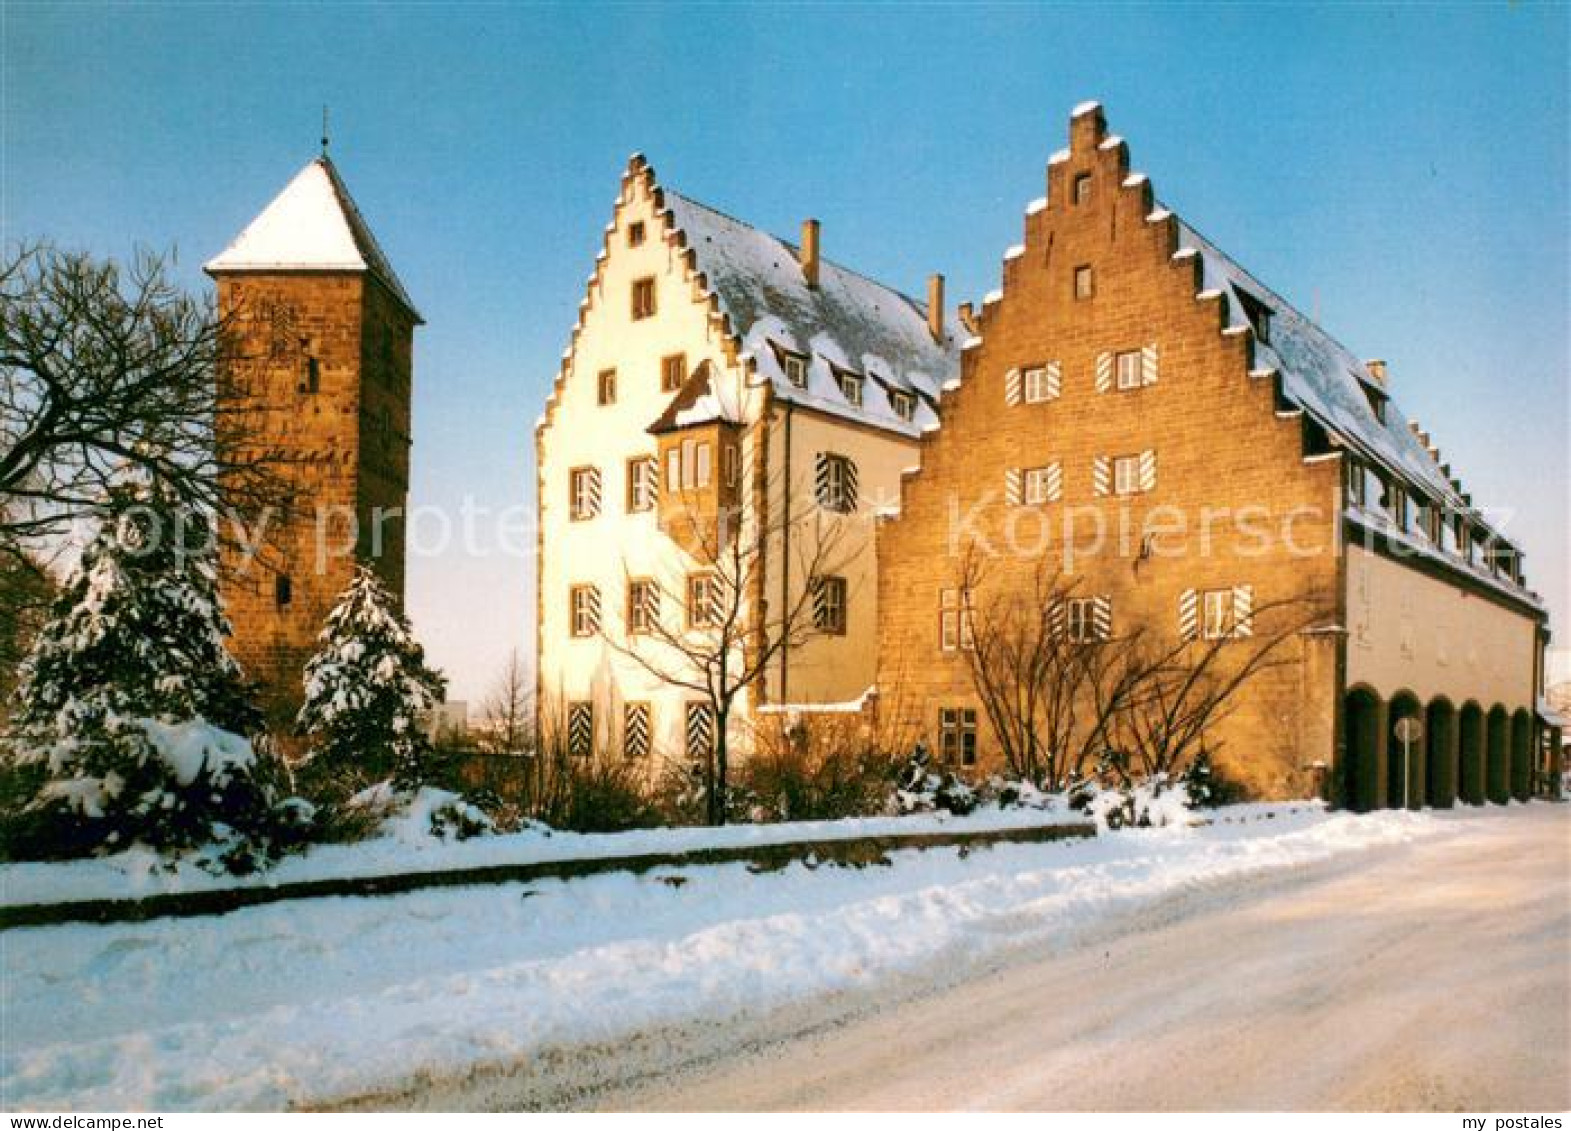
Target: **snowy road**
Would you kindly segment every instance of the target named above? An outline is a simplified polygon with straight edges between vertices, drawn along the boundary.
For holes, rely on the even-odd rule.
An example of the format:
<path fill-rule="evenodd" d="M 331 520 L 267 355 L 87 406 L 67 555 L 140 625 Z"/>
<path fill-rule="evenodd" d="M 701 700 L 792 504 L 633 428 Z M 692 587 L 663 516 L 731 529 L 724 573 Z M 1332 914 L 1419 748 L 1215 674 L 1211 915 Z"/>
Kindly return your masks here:
<path fill-rule="evenodd" d="M 735 1034 L 753 1047 L 680 1068 L 663 1067 L 649 1049 L 615 1049 L 643 1079 L 583 1096 L 579 1101 L 615 1109 L 1306 1109 L 1567 1110 L 1571 1100 L 1571 806 L 1537 805 L 1443 815 L 1441 835 L 1308 865 L 1244 895 L 1208 888 L 1170 909 L 1166 924 L 1135 920 L 1109 936 L 1046 959 L 1020 956 L 945 988 L 911 986 L 893 1007 L 798 1013 L 774 1033 Z M 550 1081 L 502 1076 L 417 1097 L 437 1106 L 536 1104 Z"/>

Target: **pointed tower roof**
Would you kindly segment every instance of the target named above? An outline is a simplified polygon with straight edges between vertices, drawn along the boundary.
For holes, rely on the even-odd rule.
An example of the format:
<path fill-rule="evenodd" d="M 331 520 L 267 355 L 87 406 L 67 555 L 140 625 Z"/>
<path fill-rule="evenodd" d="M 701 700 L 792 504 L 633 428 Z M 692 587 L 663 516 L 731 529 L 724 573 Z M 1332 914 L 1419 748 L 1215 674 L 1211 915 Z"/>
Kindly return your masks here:
<path fill-rule="evenodd" d="M 419 322 L 424 322 L 402 285 L 329 158 L 325 154 L 310 161 L 225 250 L 204 266 L 212 276 L 228 272 L 280 270 L 338 272 L 368 272 L 381 281 Z"/>

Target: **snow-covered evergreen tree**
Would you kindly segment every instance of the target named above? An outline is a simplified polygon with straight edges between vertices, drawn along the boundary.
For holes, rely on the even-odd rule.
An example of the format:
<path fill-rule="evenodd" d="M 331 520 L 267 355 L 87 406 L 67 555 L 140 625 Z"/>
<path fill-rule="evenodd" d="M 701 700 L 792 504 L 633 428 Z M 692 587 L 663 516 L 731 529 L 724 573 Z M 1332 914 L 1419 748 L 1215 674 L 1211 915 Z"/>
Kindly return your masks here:
<path fill-rule="evenodd" d="M 431 745 L 421 725 L 425 716 L 442 699 L 446 686 L 441 676 L 426 666 L 423 650 L 389 592 L 370 568 L 357 566 L 353 579 L 329 615 L 317 649 L 304 670 L 305 699 L 297 721 L 298 729 L 311 740 L 311 775 L 328 792 L 340 792 L 389 778 L 401 789 L 421 785 L 429 764 Z"/>
<path fill-rule="evenodd" d="M 274 761 L 254 749 L 263 725 L 239 667 L 224 646 L 228 627 L 217 592 L 216 549 L 209 517 L 145 485 L 122 483 L 111 490 L 96 533 L 62 591 L 23 668 L 21 687 L 3 747 L 21 777 L 22 819 L 12 822 L 14 850 L 52 855 L 77 855 L 140 844 L 179 850 L 220 840 L 236 848 L 276 830 L 273 790 Z M 254 844 L 240 855 L 254 857 Z"/>

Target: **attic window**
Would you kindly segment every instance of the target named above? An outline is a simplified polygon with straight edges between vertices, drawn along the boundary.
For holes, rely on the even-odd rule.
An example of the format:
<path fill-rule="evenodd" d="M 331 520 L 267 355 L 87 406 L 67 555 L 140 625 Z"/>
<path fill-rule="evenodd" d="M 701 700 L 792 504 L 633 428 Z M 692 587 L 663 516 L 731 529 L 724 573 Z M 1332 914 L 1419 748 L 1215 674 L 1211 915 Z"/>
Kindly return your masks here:
<path fill-rule="evenodd" d="M 890 406 L 897 416 L 908 422 L 914 419 L 916 404 L 916 399 L 913 394 L 900 390 L 891 390 L 890 395 Z"/>
<path fill-rule="evenodd" d="M 1092 182 L 1090 173 L 1083 173 L 1074 178 L 1073 199 L 1076 205 L 1084 204 L 1090 201 Z"/>
<path fill-rule="evenodd" d="M 627 236 L 628 246 L 633 247 L 641 246 L 645 239 L 645 224 L 641 221 L 635 221 L 629 225 Z"/>
<path fill-rule="evenodd" d="M 787 380 L 795 387 L 806 389 L 808 381 L 808 359 L 804 356 L 774 344 L 777 358 Z"/>
<path fill-rule="evenodd" d="M 1367 380 L 1360 380 L 1359 384 L 1363 391 L 1377 420 L 1382 424 L 1387 423 L 1387 414 L 1386 407 L 1389 399 L 1387 395 L 1371 385 Z"/>
<path fill-rule="evenodd" d="M 863 391 L 865 383 L 865 377 L 857 373 L 836 367 L 834 371 L 837 385 L 848 402 L 855 406 L 861 406 L 863 402 Z"/>
<path fill-rule="evenodd" d="M 1240 288 L 1235 287 L 1235 292 L 1258 341 L 1265 343 L 1270 343 L 1270 329 L 1273 310 L 1256 296 Z"/>
<path fill-rule="evenodd" d="M 634 320 L 640 320 L 651 317 L 656 313 L 656 302 L 655 279 L 650 276 L 633 281 L 631 293 L 631 315 Z"/>

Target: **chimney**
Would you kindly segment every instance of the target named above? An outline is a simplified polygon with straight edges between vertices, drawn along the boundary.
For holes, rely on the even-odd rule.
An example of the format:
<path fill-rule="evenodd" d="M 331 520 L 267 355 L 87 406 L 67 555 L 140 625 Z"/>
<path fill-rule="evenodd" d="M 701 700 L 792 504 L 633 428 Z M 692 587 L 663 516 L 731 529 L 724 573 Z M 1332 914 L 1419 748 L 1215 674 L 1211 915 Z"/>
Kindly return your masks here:
<path fill-rule="evenodd" d="M 820 225 L 817 219 L 808 219 L 803 222 L 799 255 L 804 276 L 809 288 L 816 289 L 819 283 L 820 265 Z"/>
<path fill-rule="evenodd" d="M 927 317 L 929 330 L 934 340 L 941 343 L 944 335 L 944 277 L 941 273 L 931 274 L 928 281 L 928 302 Z"/>
<path fill-rule="evenodd" d="M 1365 362 L 1367 372 L 1373 381 L 1383 389 L 1386 387 L 1387 381 L 1386 361 L 1382 359 L 1370 359 Z"/>
<path fill-rule="evenodd" d="M 958 309 L 958 316 L 961 323 L 968 333 L 975 335 L 977 331 L 972 302 L 963 302 Z"/>

